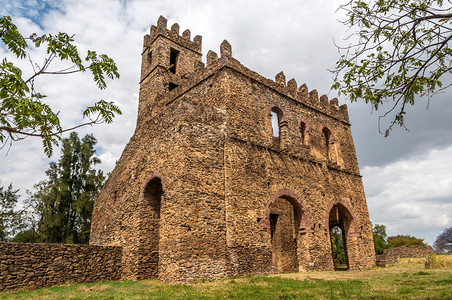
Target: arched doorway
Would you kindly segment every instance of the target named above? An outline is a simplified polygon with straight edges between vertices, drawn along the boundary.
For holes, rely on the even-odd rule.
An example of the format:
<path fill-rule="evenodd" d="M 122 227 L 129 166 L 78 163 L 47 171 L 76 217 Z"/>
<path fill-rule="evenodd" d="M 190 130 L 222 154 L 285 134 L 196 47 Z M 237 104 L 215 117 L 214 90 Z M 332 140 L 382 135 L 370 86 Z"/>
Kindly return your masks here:
<path fill-rule="evenodd" d="M 144 242 L 147 244 L 142 247 L 146 250 L 142 253 L 143 257 L 143 262 L 146 262 L 144 268 L 146 269 L 146 273 L 151 277 L 158 277 L 159 248 L 160 232 L 160 214 L 162 198 L 164 192 L 161 179 L 157 177 L 150 179 L 144 188 L 143 193 L 144 207 L 145 205 L 143 220 L 146 230 Z"/>
<path fill-rule="evenodd" d="M 349 269 L 348 244 L 348 238 L 350 230 L 352 220 L 352 216 L 345 206 L 339 203 L 334 204 L 329 212 L 328 223 L 329 233 L 330 239 L 332 258 L 335 271 L 336 270 L 345 270 Z"/>
<path fill-rule="evenodd" d="M 299 231 L 301 216 L 301 210 L 296 208 L 292 203 L 297 201 L 287 196 L 282 196 L 275 199 L 269 206 L 269 215 L 271 239 L 272 261 L 272 267 L 281 272 L 298 272 L 299 266 L 297 250 L 297 242 Z"/>

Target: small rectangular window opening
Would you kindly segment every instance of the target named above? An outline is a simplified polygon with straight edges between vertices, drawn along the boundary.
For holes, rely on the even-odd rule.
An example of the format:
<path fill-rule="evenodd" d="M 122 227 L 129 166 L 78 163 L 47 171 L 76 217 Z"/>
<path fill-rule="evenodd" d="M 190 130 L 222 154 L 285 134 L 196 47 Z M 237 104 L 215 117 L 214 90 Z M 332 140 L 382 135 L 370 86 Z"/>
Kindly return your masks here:
<path fill-rule="evenodd" d="M 174 83 L 170 82 L 169 83 L 169 91 L 170 91 L 178 87 L 178 85 Z"/>
<path fill-rule="evenodd" d="M 175 49 L 171 48 L 170 51 L 170 66 L 169 71 L 173 73 L 174 74 L 176 74 L 177 59 L 179 54 L 179 51 Z"/>

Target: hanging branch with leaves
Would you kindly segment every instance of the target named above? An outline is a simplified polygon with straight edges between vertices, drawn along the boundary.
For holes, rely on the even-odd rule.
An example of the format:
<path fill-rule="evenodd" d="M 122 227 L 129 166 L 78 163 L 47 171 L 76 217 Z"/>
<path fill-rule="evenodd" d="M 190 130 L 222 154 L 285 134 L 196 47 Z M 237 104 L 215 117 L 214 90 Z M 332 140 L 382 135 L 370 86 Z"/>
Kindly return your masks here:
<path fill-rule="evenodd" d="M 452 67 L 452 51 L 449 46 L 452 38 L 452 2 L 440 0 L 392 0 L 360 1 L 354 0 L 339 8 L 346 12 L 347 18 L 343 23 L 353 31 L 347 40 L 351 43 L 345 47 L 338 47 L 341 57 L 338 61 L 334 70 L 335 80 L 332 88 L 347 96 L 351 102 L 363 100 L 371 105 L 377 111 L 384 102 L 391 102 L 390 108 L 380 117 L 379 126 L 382 118 L 394 113 L 394 118 L 383 132 L 386 137 L 394 125 L 405 126 L 405 118 L 407 105 L 413 105 L 421 97 L 426 96 L 429 102 L 432 96 L 441 92 L 452 85 L 450 74 Z"/>
<path fill-rule="evenodd" d="M 0 65 L 0 142 L 4 146 L 9 142 L 17 141 L 30 136 L 42 138 L 44 151 L 48 156 L 52 156 L 53 146 L 58 144 L 62 133 L 84 126 L 103 123 L 111 123 L 114 117 L 121 113 L 119 107 L 112 102 L 101 100 L 86 108 L 83 113 L 83 117 L 89 119 L 74 127 L 64 128 L 61 124 L 58 116 L 44 100 L 46 96 L 35 89 L 35 79 L 43 75 L 63 75 L 90 71 L 97 86 L 101 90 L 107 87 L 106 78 L 112 79 L 119 78 L 118 70 L 114 61 L 105 54 L 98 55 L 95 51 L 88 51 L 86 56 L 83 60 L 74 44 L 74 37 L 65 33 L 51 34 L 40 36 L 33 34 L 26 38 L 19 33 L 18 29 L 9 16 L 0 17 L 0 39 L 9 51 L 19 59 L 29 59 L 34 74 L 27 79 L 22 78 L 22 70 L 4 57 Z M 41 65 L 34 62 L 30 56 L 29 47 L 45 47 L 47 56 Z M 54 60 L 69 61 L 69 67 L 61 70 L 51 70 L 50 66 Z"/>

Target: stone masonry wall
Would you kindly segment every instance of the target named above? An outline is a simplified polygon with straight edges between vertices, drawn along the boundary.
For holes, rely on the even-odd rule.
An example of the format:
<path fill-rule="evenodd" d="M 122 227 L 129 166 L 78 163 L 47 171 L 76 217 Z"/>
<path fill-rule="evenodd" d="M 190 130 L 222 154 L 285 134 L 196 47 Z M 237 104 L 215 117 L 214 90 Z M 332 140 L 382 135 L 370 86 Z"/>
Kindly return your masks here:
<path fill-rule="evenodd" d="M 379 260 L 380 259 L 386 260 L 386 263 L 398 263 L 400 258 L 418 258 L 427 257 L 427 255 L 435 252 L 431 246 L 425 246 L 417 245 L 409 246 L 405 245 L 393 248 L 385 249 L 383 255 L 379 256 Z"/>
<path fill-rule="evenodd" d="M 346 245 L 350 270 L 369 268 L 376 262 L 366 201 L 350 128 L 347 107 L 324 95 L 319 96 L 316 90 L 309 91 L 305 83 L 298 87 L 294 78 L 287 82 L 282 71 L 271 81 L 244 66 L 232 56 L 232 47 L 226 40 L 221 44 L 219 55 L 212 50 L 207 53 L 205 65 L 201 60 L 201 36 L 191 40 L 189 30 L 180 35 L 177 23 L 167 29 L 166 19 L 161 17 L 144 41 L 137 126 L 135 132 L 95 202 L 91 230 L 91 245 L 123 246 L 123 277 L 133 279 L 155 277 L 174 282 L 205 278 L 209 279 L 295 270 L 334 270 L 330 243 L 331 212 L 340 212 L 345 225 Z M 278 111 L 280 134 L 278 138 L 272 136 L 271 112 Z M 292 229 L 271 231 L 270 214 Z M 292 222 L 284 219 L 286 214 L 278 211 L 278 199 L 286 199 Z M 158 200 L 146 196 L 154 185 Z M 288 266 L 278 263 L 282 257 L 288 257 L 292 263 Z M 176 71 L 172 72 L 173 52 L 177 50 Z M 293 237 L 290 241 L 285 236 L 289 231 Z"/>
<path fill-rule="evenodd" d="M 373 245 L 366 202 L 358 167 L 349 125 L 345 119 L 338 119 L 311 109 L 303 104 L 277 92 L 256 80 L 251 80 L 233 68 L 218 75 L 219 81 L 226 81 L 230 84 L 226 89 L 230 99 L 225 106 L 228 114 L 226 130 L 228 138 L 225 148 L 226 190 L 226 219 L 229 230 L 228 241 L 230 255 L 234 260 L 232 266 L 236 273 L 242 275 L 268 272 L 271 265 L 271 239 L 266 208 L 275 194 L 293 199 L 293 204 L 301 206 L 301 220 L 300 233 L 295 235 L 298 245 L 298 257 L 300 270 L 321 269 L 329 270 L 333 269 L 328 219 L 332 204 L 338 203 L 349 210 L 352 222 L 350 228 L 346 228 L 347 240 L 347 248 L 350 269 L 369 268 L 374 262 Z M 322 138 L 322 130 L 327 125 L 334 137 L 337 156 L 328 158 Z M 280 136 L 278 140 L 273 139 L 270 109 L 276 106 L 283 113 L 280 122 Z M 303 140 L 299 124 L 301 119 L 307 127 Z"/>
<path fill-rule="evenodd" d="M 56 244 L 34 244 L 12 243 L 0 243 L 0 291 L 38 288 L 60 284 L 67 282 L 93 282 L 101 280 L 117 280 L 121 278 L 121 261 L 122 251 L 121 247 L 90 246 L 86 245 Z"/>

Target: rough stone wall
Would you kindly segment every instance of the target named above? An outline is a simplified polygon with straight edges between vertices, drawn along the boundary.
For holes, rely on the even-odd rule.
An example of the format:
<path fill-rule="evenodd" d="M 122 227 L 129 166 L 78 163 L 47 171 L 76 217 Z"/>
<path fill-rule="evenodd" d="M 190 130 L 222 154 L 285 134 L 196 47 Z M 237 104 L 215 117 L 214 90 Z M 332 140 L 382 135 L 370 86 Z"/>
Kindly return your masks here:
<path fill-rule="evenodd" d="M 400 260 L 400 258 L 418 258 L 427 257 L 429 253 L 434 253 L 433 247 L 429 246 L 425 246 L 417 245 L 409 246 L 405 245 L 397 247 L 385 249 L 383 255 L 379 256 L 379 259 L 385 260 L 387 264 L 388 263 L 398 263 Z"/>
<path fill-rule="evenodd" d="M 182 277 L 189 279 L 200 278 L 218 278 L 227 273 L 226 260 L 226 232 L 222 207 L 224 207 L 223 140 L 221 125 L 224 121 L 224 112 L 194 103 L 188 95 L 184 102 L 176 102 L 168 106 L 167 110 L 149 120 L 138 129 L 104 187 L 104 191 L 98 198 L 94 209 L 91 244 L 99 244 L 120 245 L 124 247 L 125 278 L 145 278 L 154 276 L 146 260 L 149 250 L 148 246 L 156 237 L 148 232 L 147 203 L 140 195 L 143 188 L 149 180 L 156 176 L 162 179 L 164 193 L 160 213 L 160 224 L 158 273 L 160 278 L 171 280 Z M 197 93 L 206 89 L 210 83 L 208 81 L 193 90 Z M 202 96 L 206 99 L 214 96 L 209 93 Z M 139 138 L 141 143 L 134 142 Z"/>
<path fill-rule="evenodd" d="M 166 20 L 160 18 L 157 25 L 145 39 L 138 119 L 135 132 L 95 203 L 90 242 L 96 245 L 124 246 L 123 266 L 125 278 L 157 277 L 172 281 L 268 273 L 287 269 L 277 258 L 288 252 L 296 262 L 286 267 L 300 270 L 333 269 L 330 239 L 330 211 L 339 206 L 348 219 L 345 230 L 350 270 L 371 267 L 375 262 L 371 229 L 362 182 L 359 172 L 346 106 L 339 107 L 336 99 L 328 100 L 325 95 L 319 98 L 317 91 L 308 92 L 306 85 L 298 86 L 294 79 L 287 81 L 281 71 L 273 82 L 248 69 L 233 58 L 231 46 L 225 40 L 220 47 L 220 57 L 213 51 L 208 51 L 206 66 L 200 60 L 200 38 L 191 41 L 166 28 Z M 291 208 L 294 214 L 283 222 L 293 227 L 293 241 L 280 238 L 279 247 L 272 246 L 270 214 L 278 210 L 277 199 L 287 200 L 286 214 Z M 155 215 L 143 191 L 154 178 L 161 180 L 163 193 L 159 213 Z M 280 138 L 272 137 L 271 109 L 280 111 Z M 172 47 L 179 51 L 176 72 L 171 72 L 169 62 Z M 159 254 L 157 262 L 153 259 L 156 248 Z M 145 58 L 151 50 L 153 59 Z M 158 222 L 159 233 L 153 230 Z M 279 228 L 286 233 L 291 230 Z"/>
<path fill-rule="evenodd" d="M 311 108 L 302 101 L 298 101 L 256 80 L 254 76 L 250 78 L 233 68 L 227 71 L 230 85 L 230 101 L 227 108 L 228 116 L 226 154 L 225 165 L 226 170 L 227 220 L 231 221 L 228 226 L 233 234 L 228 235 L 228 243 L 237 262 L 236 267 L 239 274 L 253 273 L 257 270 L 247 266 L 246 259 L 242 254 L 234 254 L 237 248 L 242 253 L 251 253 L 260 272 L 268 272 L 265 267 L 271 265 L 268 260 L 271 255 L 269 246 L 270 234 L 265 224 L 266 220 L 265 209 L 272 196 L 278 193 L 282 195 L 290 193 L 303 207 L 302 217 L 305 221 L 298 237 L 300 269 L 333 269 L 329 233 L 328 218 L 331 203 L 342 203 L 351 210 L 354 220 L 347 233 L 349 261 L 351 269 L 359 269 L 372 266 L 374 259 L 371 231 L 365 198 L 356 158 L 348 120 L 344 118 L 334 118 Z M 338 160 L 330 159 L 322 142 L 322 130 L 327 125 L 334 138 Z M 273 106 L 279 107 L 283 115 L 280 122 L 280 140 L 273 139 L 270 112 Z M 308 129 L 303 142 L 299 126 L 301 119 Z"/>
<path fill-rule="evenodd" d="M 57 244 L 34 244 L 12 243 L 0 243 L 0 291 L 10 290 L 38 288 L 60 284 L 67 282 L 93 282 L 101 280 L 116 280 L 120 279 L 122 274 L 121 263 L 122 249 L 119 247 L 110 247 L 79 245 Z"/>

